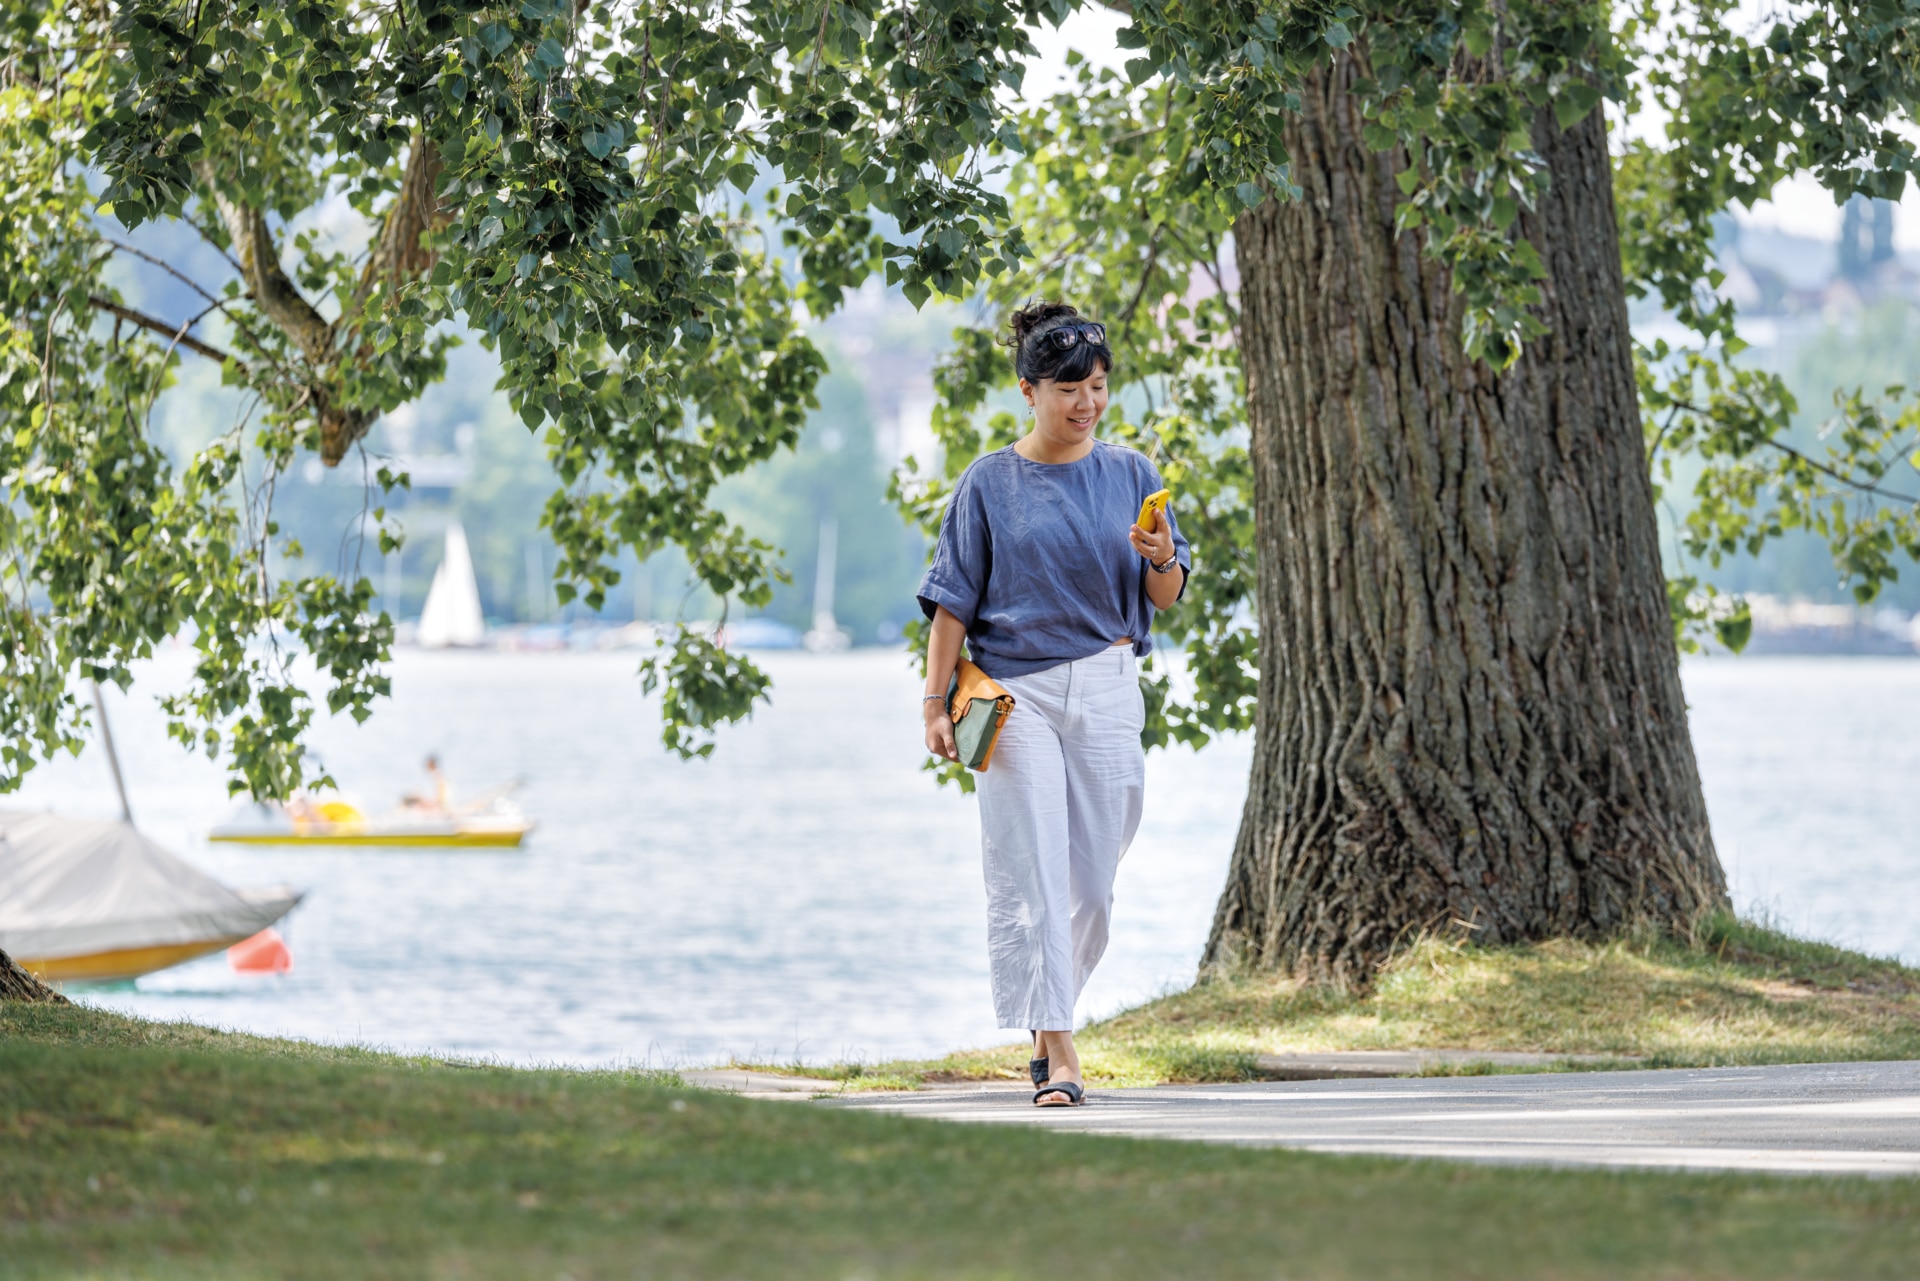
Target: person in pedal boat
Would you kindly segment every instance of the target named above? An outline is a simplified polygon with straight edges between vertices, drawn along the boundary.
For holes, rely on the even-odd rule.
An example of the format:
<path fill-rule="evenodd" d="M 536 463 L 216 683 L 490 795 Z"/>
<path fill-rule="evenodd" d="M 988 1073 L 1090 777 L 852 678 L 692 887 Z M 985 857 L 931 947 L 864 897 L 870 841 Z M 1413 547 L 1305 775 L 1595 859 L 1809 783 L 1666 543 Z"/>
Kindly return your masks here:
<path fill-rule="evenodd" d="M 939 757 L 959 760 L 947 696 L 964 644 L 972 661 L 1015 700 L 978 780 L 993 1000 L 1001 1027 L 1033 1030 L 1036 1105 L 1076 1105 L 1085 1096 L 1072 1031 L 1076 1000 L 1107 946 L 1115 873 L 1140 821 L 1144 789 L 1143 729 L 1145 708 L 1136 662 L 1150 651 L 1153 615 L 1179 601 L 1192 562 L 1170 508 L 1141 517 L 1143 502 L 1163 489 L 1156 465 L 1137 450 L 1095 439 L 1115 361 L 1104 328 L 1063 303 L 1033 305 L 1014 314 L 1009 344 L 1032 422 L 1025 437 L 970 464 L 955 486 L 917 599 L 931 622 L 924 707 L 926 746 Z"/>
<path fill-rule="evenodd" d="M 430 781 L 431 789 L 429 793 L 406 793 L 402 799 L 402 805 L 406 810 L 436 814 L 451 813 L 452 807 L 450 783 L 440 766 L 436 755 L 431 754 L 426 757 L 423 767 Z"/>

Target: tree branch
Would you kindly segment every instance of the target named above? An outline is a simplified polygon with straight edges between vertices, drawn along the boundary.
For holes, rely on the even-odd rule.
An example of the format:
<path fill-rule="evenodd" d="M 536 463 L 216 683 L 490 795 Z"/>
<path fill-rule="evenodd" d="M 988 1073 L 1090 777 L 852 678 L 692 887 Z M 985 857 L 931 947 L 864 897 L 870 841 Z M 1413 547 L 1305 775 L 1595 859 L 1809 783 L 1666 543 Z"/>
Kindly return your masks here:
<path fill-rule="evenodd" d="M 99 295 L 90 295 L 88 301 L 95 308 L 166 337 L 179 346 L 220 363 L 231 361 L 243 371 L 246 364 L 228 353 L 187 334 L 185 326 L 177 326 L 114 302 Z"/>
<path fill-rule="evenodd" d="M 1201 264 L 1201 269 L 1215 285 L 1216 291 L 1237 327 L 1239 313 L 1232 300 L 1233 295 L 1227 287 L 1219 265 L 1218 241 L 1214 240 L 1209 253 L 1204 256 L 1198 254 L 1188 242 L 1171 224 L 1163 223 L 1162 227 L 1175 244 L 1194 261 Z"/>
<path fill-rule="evenodd" d="M 169 263 L 132 245 L 117 241 L 109 237 L 102 237 L 105 243 L 117 250 L 131 254 L 167 272 L 205 298 L 211 305 L 187 324 L 189 328 L 213 310 L 221 310 L 242 335 L 265 355 L 268 363 L 284 371 L 286 366 L 266 353 L 266 346 L 244 317 L 226 309 L 242 297 L 225 298 L 217 296 Z M 222 257 L 240 273 L 239 265 L 222 251 Z M 197 228 L 202 236 L 206 234 L 204 229 Z"/>
<path fill-rule="evenodd" d="M 165 271 L 210 302 L 220 301 L 217 297 L 197 282 L 167 262 L 132 245 L 102 236 L 104 242 L 119 251 L 131 254 Z"/>
<path fill-rule="evenodd" d="M 417 277 L 431 270 L 438 256 L 422 242 L 424 235 L 444 228 L 450 221 L 439 202 L 437 189 L 442 167 L 438 154 L 422 133 L 416 132 L 411 139 L 408 160 L 396 198 L 387 211 L 380 233 L 371 250 L 350 309 L 357 312 L 377 280 L 384 276 L 390 281 Z"/>
<path fill-rule="evenodd" d="M 1131 300 L 1126 304 L 1119 317 L 1122 326 L 1128 325 L 1142 301 L 1147 290 L 1153 272 L 1157 266 L 1160 249 L 1160 240 L 1165 228 L 1165 224 L 1156 224 L 1149 242 L 1147 259 L 1140 278 L 1139 284 Z"/>
<path fill-rule="evenodd" d="M 328 369 L 333 363 L 332 326 L 319 314 L 285 274 L 263 210 L 235 203 L 219 188 L 211 162 L 200 161 L 193 168 L 213 200 L 237 252 L 240 267 L 256 305 L 297 346 L 316 371 Z"/>
<path fill-rule="evenodd" d="M 1658 452 L 1666 436 L 1682 409 L 1681 405 L 1675 404 L 1673 408 L 1660 428 L 1652 444 L 1648 450 L 1647 458 L 1649 469 L 1657 460 Z"/>
<path fill-rule="evenodd" d="M 263 210 L 236 203 L 219 186 L 213 164 L 203 160 L 193 167 L 229 235 L 238 258 L 236 265 L 259 312 L 297 346 L 310 369 L 303 398 L 320 420 L 320 456 L 327 466 L 336 466 L 376 420 L 378 412 L 338 403 L 340 365 L 373 355 L 366 343 L 348 353 L 338 349 L 339 331 L 355 329 L 366 303 L 380 283 L 415 279 L 431 269 L 437 257 L 427 238 L 450 221 L 439 203 L 437 188 L 442 167 L 438 153 L 422 132 L 414 133 L 399 191 L 387 212 L 352 297 L 344 300 L 340 319 L 329 322 L 285 273 Z"/>
<path fill-rule="evenodd" d="M 1792 447 L 1771 439 L 1761 442 L 1785 454 L 1826 475 L 1842 484 L 1862 493 L 1912 505 L 1920 505 L 1920 499 L 1882 488 L 1875 484 L 1856 480 L 1834 468 L 1818 461 Z"/>
<path fill-rule="evenodd" d="M 329 466 L 337 465 L 354 442 L 364 435 L 378 414 L 360 408 L 338 404 L 333 383 L 340 355 L 334 348 L 334 326 L 321 315 L 285 274 L 263 210 L 242 205 L 229 198 L 218 184 L 212 163 L 202 160 L 193 168 L 217 209 L 238 254 L 239 266 L 258 310 L 299 348 L 311 371 L 305 388 L 319 423 L 321 460 Z"/>
<path fill-rule="evenodd" d="M 1857 480 L 1829 465 L 1825 464 L 1798 450 L 1775 439 L 1763 438 L 1759 443 L 1782 453 L 1850 488 L 1862 493 L 1920 507 L 1920 498 L 1880 488 L 1877 484 Z M 1706 411 L 1690 402 L 1673 401 L 1674 407 L 1705 417 Z"/>
<path fill-rule="evenodd" d="M 245 279 L 245 273 L 241 266 L 228 250 L 215 239 L 213 234 L 198 217 L 183 215 L 183 219 L 207 245 L 220 255 L 233 269 L 235 273 Z"/>

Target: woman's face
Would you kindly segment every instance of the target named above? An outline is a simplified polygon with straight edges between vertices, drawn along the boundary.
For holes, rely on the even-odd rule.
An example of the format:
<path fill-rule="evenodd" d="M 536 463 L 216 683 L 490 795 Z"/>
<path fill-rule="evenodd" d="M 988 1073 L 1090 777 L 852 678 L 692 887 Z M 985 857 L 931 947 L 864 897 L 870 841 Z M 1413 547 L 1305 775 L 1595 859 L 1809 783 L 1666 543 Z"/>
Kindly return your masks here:
<path fill-rule="evenodd" d="M 1052 445 L 1069 449 L 1082 444 L 1092 436 L 1108 404 L 1108 378 L 1105 368 L 1096 368 L 1088 378 L 1075 382 L 1042 379 L 1037 384 L 1021 379 L 1020 388 L 1034 413 L 1035 431 Z"/>

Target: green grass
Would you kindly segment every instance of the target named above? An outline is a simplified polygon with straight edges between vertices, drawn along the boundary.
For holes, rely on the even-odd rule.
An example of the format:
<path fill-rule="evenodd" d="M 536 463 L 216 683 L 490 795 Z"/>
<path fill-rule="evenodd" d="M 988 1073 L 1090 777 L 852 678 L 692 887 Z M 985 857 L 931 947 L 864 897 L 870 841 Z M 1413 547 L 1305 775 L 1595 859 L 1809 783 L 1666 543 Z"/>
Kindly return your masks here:
<path fill-rule="evenodd" d="M 1557 941 L 1524 947 L 1487 948 L 1455 940 L 1423 939 L 1401 953 L 1364 993 L 1345 993 L 1264 975 L 1217 977 L 1091 1025 L 1075 1039 L 1092 1082 L 1127 1085 L 1258 1079 L 1258 1054 L 1324 1050 L 1448 1048 L 1630 1056 L 1655 1067 L 1920 1058 L 1920 971 L 1728 917 L 1706 919 L 1691 942 L 1653 936 L 1599 942 Z M 1026 1048 L 1015 1045 L 956 1053 L 937 1060 L 780 1069 L 843 1080 L 851 1088 L 907 1088 L 928 1082 L 1026 1077 Z"/>
<path fill-rule="evenodd" d="M 1521 1170 L 1243 1150 L 930 1123 L 809 1103 L 756 1102 L 684 1090 L 648 1075 L 479 1068 L 145 1023 L 85 1008 L 0 1005 L 0 1275 L 9 1278 L 875 1278 L 1512 1278 L 1910 1277 L 1920 1246 L 1920 1182 Z"/>

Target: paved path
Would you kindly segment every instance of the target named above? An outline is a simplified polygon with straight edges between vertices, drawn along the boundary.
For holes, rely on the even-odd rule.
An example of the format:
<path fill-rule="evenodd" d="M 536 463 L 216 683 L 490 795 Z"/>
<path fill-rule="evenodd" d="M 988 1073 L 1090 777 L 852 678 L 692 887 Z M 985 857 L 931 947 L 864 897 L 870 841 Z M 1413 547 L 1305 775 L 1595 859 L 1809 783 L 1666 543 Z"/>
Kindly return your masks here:
<path fill-rule="evenodd" d="M 1074 1132 L 1487 1162 L 1920 1176 L 1920 1061 L 1743 1068 L 1280 1083 L 1094 1091 L 1083 1108 L 1034 1108 L 1028 1092 L 1004 1089 L 840 1096 L 832 1104 L 959 1122 L 1037 1125 Z"/>
<path fill-rule="evenodd" d="M 682 1069 L 677 1073 L 687 1085 L 741 1095 L 750 1098 L 806 1099 L 842 1091 L 843 1083 L 835 1080 L 794 1076 L 762 1072 L 738 1068 L 707 1068 L 703 1069 Z"/>
<path fill-rule="evenodd" d="M 1482 1064 L 1498 1067 L 1523 1068 L 1603 1064 L 1614 1067 L 1641 1061 L 1627 1056 L 1555 1054 L 1449 1049 L 1418 1049 L 1414 1050 L 1301 1052 L 1255 1055 L 1256 1066 L 1265 1079 L 1293 1081 L 1417 1076 L 1430 1068 Z M 679 1076 L 689 1085 L 757 1098 L 799 1098 L 844 1092 L 844 1082 L 731 1067 L 680 1070 Z M 987 1085 L 934 1085 L 927 1090 L 945 1092 L 1027 1088 L 1020 1081 L 1006 1081 Z"/>

